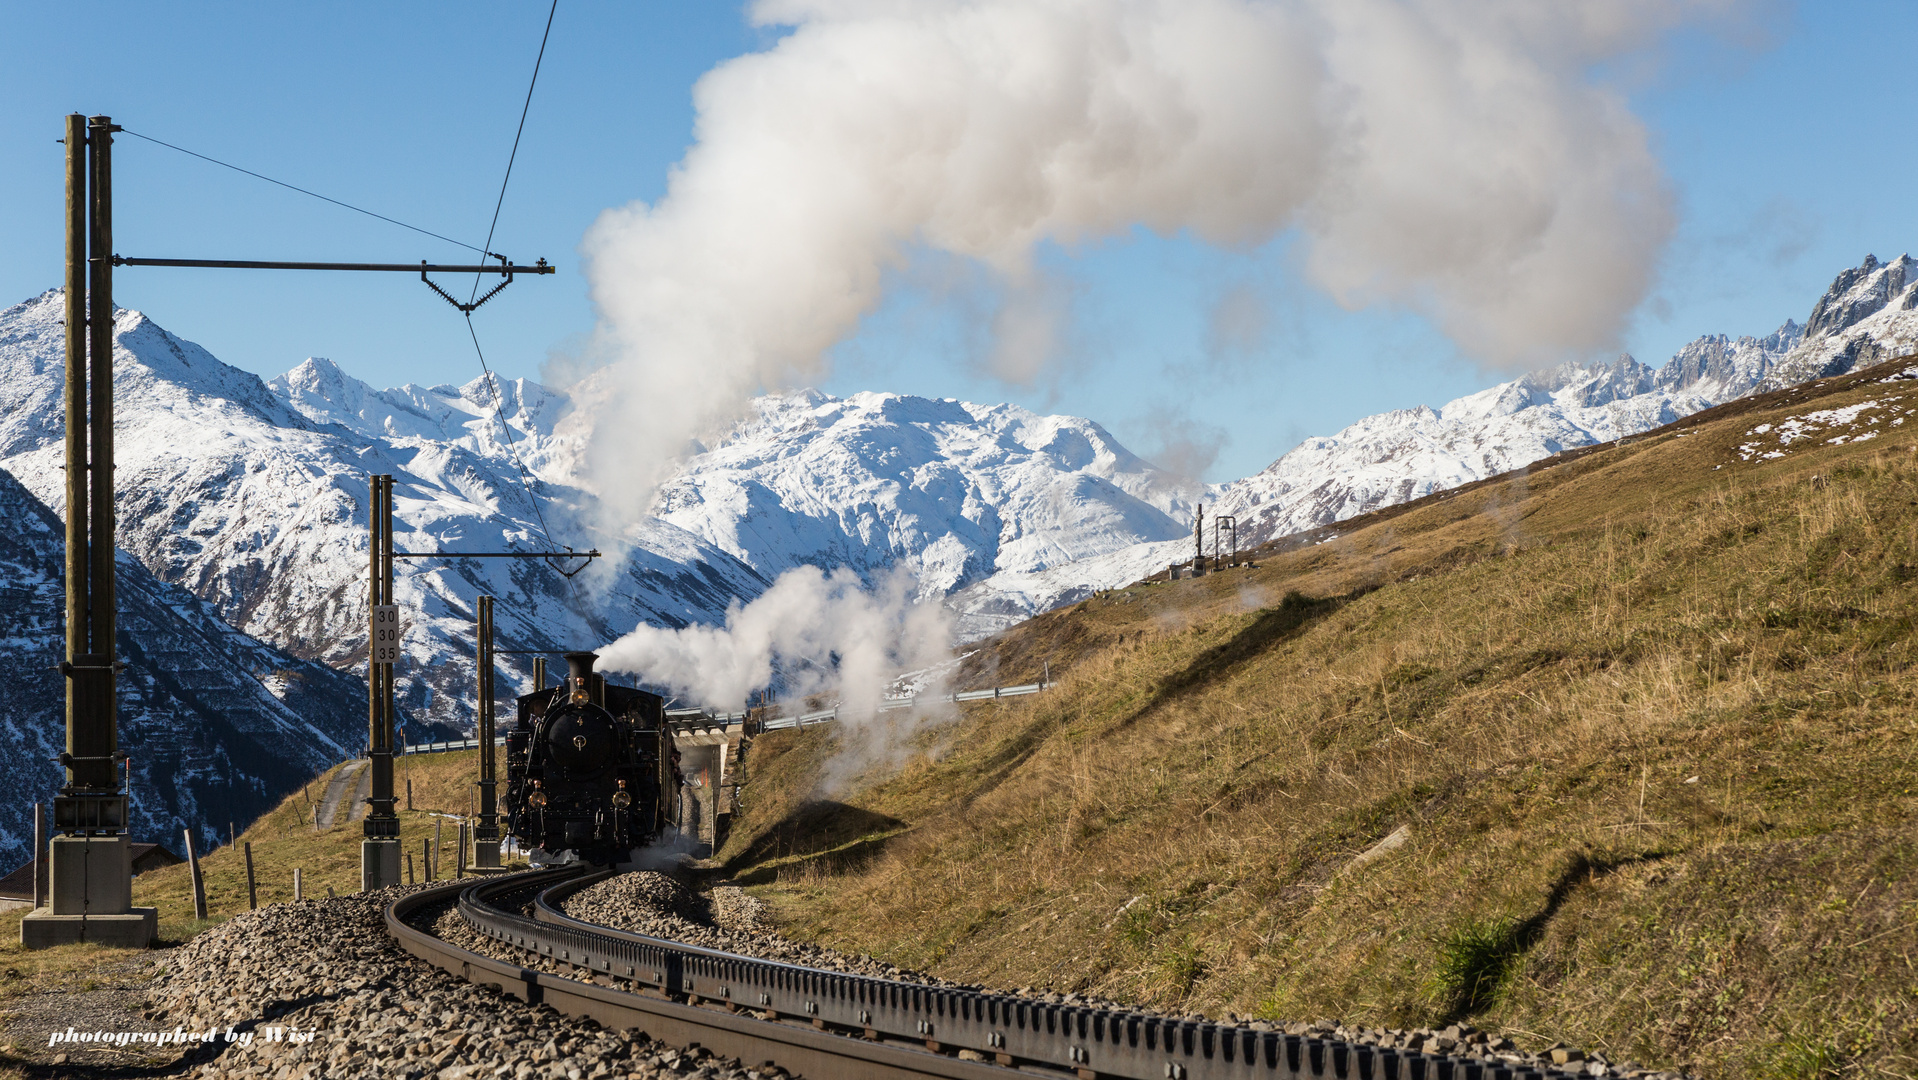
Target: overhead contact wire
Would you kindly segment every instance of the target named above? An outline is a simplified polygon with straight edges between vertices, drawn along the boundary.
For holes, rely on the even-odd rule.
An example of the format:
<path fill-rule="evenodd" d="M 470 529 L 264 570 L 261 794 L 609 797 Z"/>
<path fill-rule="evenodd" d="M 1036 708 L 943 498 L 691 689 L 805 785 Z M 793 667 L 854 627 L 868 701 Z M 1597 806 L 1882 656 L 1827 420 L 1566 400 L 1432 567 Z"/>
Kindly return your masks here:
<path fill-rule="evenodd" d="M 476 246 L 242 167 L 129 129 L 121 128 L 122 133 L 388 223 L 491 257 L 497 257 L 490 250 L 509 185 L 557 9 L 557 0 L 552 0 L 499 193 L 484 246 Z M 548 545 L 557 547 L 539 504 L 533 478 L 518 450 L 512 427 L 504 416 L 503 395 L 477 336 L 470 311 L 465 311 L 464 318 L 494 404 L 494 410 L 528 501 Z M 482 276 L 477 273 L 468 303 L 477 295 Z"/>
<path fill-rule="evenodd" d="M 557 547 L 539 505 L 532 477 L 518 451 L 511 427 L 503 414 L 503 396 L 497 384 L 497 377 L 490 369 L 473 324 L 471 311 L 464 311 L 466 324 L 490 392 L 494 398 L 495 412 L 531 507 L 549 546 Z M 526 122 L 557 8 L 557 0 L 552 0 L 515 136 L 486 238 L 488 250 L 495 234 Z M 563 574 L 575 595 L 576 603 L 578 590 L 571 574 Z M 477 295 L 481 277 L 477 273 L 469 302 Z"/>
<path fill-rule="evenodd" d="M 485 247 L 478 247 L 408 223 L 318 193 L 170 143 L 121 127 L 118 133 L 132 136 L 262 180 L 321 200 L 484 255 L 492 254 Z"/>
<path fill-rule="evenodd" d="M 524 128 L 554 18 L 556 14 L 557 0 L 552 0 L 547 21 L 519 121 L 509 159 L 486 240 L 486 245 L 489 250 L 497 225 Z M 473 292 L 476 296 L 481 277 L 476 273 Z M 473 298 L 470 294 L 469 304 Z"/>

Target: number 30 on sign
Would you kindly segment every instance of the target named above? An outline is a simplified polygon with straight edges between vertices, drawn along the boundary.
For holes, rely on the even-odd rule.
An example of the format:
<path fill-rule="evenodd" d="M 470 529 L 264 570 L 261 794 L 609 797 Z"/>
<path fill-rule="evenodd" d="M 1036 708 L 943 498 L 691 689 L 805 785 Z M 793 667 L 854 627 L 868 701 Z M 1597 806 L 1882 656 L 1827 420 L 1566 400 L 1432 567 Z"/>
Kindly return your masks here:
<path fill-rule="evenodd" d="M 371 660 L 377 664 L 392 664 L 398 661 L 400 654 L 399 640 L 400 630 L 397 605 L 373 605 L 371 620 Z"/>

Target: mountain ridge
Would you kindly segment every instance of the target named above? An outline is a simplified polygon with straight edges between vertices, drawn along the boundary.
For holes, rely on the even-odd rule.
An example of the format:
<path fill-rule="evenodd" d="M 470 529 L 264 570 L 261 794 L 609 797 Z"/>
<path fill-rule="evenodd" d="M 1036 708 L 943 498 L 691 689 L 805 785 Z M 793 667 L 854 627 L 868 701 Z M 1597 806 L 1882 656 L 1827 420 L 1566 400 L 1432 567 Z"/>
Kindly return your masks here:
<path fill-rule="evenodd" d="M 404 707 L 454 727 L 471 725 L 472 613 L 479 594 L 499 597 L 501 649 L 594 647 L 642 621 L 670 627 L 717 624 L 794 566 L 851 567 L 867 579 L 903 571 L 917 580 L 917 598 L 948 605 L 962 641 L 980 638 L 1036 613 L 1140 578 L 1191 557 L 1193 516 L 1233 515 L 1242 548 L 1502 473 L 1565 450 L 1633 435 L 1752 391 L 1905 347 L 1918 336 L 1918 279 L 1907 256 L 1885 265 L 1872 258 L 1836 278 L 1803 326 L 1790 319 L 1766 337 L 1700 336 L 1656 369 L 1627 356 L 1531 372 L 1443 404 L 1381 413 L 1302 443 L 1256 475 L 1221 485 L 1192 485 L 1137 457 L 1092 419 L 874 391 L 841 398 L 807 389 L 760 396 L 735 428 L 697 451 L 658 487 L 654 515 L 613 535 L 601 531 L 595 494 L 572 480 L 572 399 L 527 379 L 377 389 L 316 357 L 269 381 L 232 368 L 135 311 L 117 313 L 115 367 L 121 402 L 120 503 L 126 546 L 159 579 L 186 587 L 242 631 L 348 671 L 364 661 L 365 475 L 383 471 L 397 476 L 400 547 L 418 551 L 550 550 L 560 541 L 605 547 L 617 555 L 573 578 L 541 560 L 453 560 L 404 564 L 397 591 L 409 614 Z M 51 291 L 0 312 L 0 464 L 55 508 L 60 497 L 58 291 Z M 530 663 L 514 656 L 501 665 L 522 686 Z"/>

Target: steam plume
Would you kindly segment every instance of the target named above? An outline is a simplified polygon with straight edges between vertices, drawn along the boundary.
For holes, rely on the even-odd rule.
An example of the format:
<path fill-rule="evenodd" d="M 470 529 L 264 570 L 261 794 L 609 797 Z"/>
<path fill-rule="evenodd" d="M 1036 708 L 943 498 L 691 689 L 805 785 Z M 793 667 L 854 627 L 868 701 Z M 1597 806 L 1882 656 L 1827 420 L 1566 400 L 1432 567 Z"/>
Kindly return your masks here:
<path fill-rule="evenodd" d="M 659 474 L 693 439 L 727 423 L 757 390 L 822 375 L 824 353 L 880 301 L 883 277 L 917 246 L 978 260 L 1006 283 L 994 364 L 1003 377 L 1025 377 L 1056 335 L 1032 256 L 1038 243 L 1076 244 L 1141 226 L 1223 245 L 1255 245 L 1296 227 L 1308 276 L 1347 306 L 1389 302 L 1421 310 L 1469 353 L 1494 363 L 1524 363 L 1609 345 L 1647 288 L 1654 259 L 1672 227 L 1671 199 L 1640 124 L 1619 96 L 1587 75 L 1594 65 L 1641 47 L 1678 20 L 1731 0 L 1543 4 L 1519 0 L 760 0 L 754 21 L 793 29 L 772 48 L 718 65 L 695 86 L 696 139 L 659 202 L 606 211 L 583 242 L 603 346 L 617 358 L 585 403 L 595 422 L 586 464 L 615 513 L 639 514 Z"/>
<path fill-rule="evenodd" d="M 827 573 L 804 566 L 782 574 L 766 592 L 747 605 L 733 604 L 723 626 L 668 629 L 644 625 L 600 650 L 602 670 L 637 673 L 652 684 L 668 687 L 688 703 L 722 711 L 741 708 L 753 692 L 770 687 L 777 671 L 790 695 L 804 695 L 832 691 L 841 703 L 842 718 L 858 724 L 873 717 L 887 684 L 899 671 L 931 667 L 949 658 L 949 621 L 942 606 L 911 604 L 912 582 L 903 574 L 891 575 L 868 590 L 853 571 L 843 568 Z"/>

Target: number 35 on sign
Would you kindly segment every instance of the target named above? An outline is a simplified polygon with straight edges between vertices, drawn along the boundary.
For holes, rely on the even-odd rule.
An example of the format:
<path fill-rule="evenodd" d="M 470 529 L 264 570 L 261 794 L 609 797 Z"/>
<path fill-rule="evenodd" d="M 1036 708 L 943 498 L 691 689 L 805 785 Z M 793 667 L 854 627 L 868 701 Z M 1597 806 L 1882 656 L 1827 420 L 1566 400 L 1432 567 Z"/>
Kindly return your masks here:
<path fill-rule="evenodd" d="M 398 661 L 400 656 L 400 634 L 398 605 L 373 605 L 371 612 L 371 661 L 376 664 L 392 664 Z"/>

